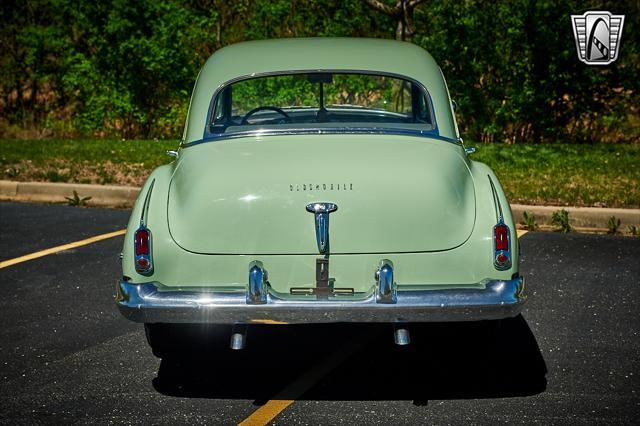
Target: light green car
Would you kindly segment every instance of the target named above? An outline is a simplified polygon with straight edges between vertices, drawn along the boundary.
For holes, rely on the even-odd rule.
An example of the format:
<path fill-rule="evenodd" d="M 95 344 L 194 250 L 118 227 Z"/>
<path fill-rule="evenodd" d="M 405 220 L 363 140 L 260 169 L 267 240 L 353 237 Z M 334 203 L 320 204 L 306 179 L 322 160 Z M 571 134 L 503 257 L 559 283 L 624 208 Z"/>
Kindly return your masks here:
<path fill-rule="evenodd" d="M 129 221 L 123 249 L 123 275 L 117 286 L 117 304 L 124 317 L 145 324 L 148 340 L 157 356 L 165 356 L 173 349 L 171 338 L 188 324 L 209 324 L 227 328 L 233 349 L 244 347 L 246 325 L 345 322 L 382 322 L 394 324 L 396 344 L 407 344 L 411 322 L 492 320 L 516 316 L 524 305 L 523 280 L 518 271 L 518 242 L 509 204 L 495 174 L 485 164 L 471 161 L 459 135 L 448 90 L 440 68 L 427 52 L 412 44 L 387 40 L 322 38 L 274 40 L 242 43 L 221 49 L 206 62 L 195 84 L 182 142 L 173 162 L 155 169 L 142 189 Z"/>

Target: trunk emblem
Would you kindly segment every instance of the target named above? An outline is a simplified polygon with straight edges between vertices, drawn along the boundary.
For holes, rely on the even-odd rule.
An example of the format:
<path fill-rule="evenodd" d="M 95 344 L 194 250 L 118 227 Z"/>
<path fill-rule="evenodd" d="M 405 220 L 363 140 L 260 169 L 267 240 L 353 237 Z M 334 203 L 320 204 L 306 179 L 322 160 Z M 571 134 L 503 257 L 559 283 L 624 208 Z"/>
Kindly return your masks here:
<path fill-rule="evenodd" d="M 317 203 L 312 203 L 306 206 L 306 210 L 309 212 L 314 213 L 315 219 L 315 226 L 317 245 L 320 254 L 324 254 L 327 258 L 329 254 L 329 214 L 337 210 L 338 206 L 334 203 L 316 202 Z"/>

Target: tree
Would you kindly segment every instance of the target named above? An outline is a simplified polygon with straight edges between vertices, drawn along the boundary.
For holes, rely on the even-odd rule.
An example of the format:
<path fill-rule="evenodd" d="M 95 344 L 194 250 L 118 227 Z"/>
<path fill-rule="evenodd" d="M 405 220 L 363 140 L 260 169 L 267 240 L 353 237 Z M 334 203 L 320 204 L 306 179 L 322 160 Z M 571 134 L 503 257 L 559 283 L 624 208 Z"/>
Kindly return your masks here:
<path fill-rule="evenodd" d="M 390 6 L 379 0 L 363 0 L 373 8 L 395 19 L 396 23 L 396 40 L 410 41 L 415 31 L 413 20 L 413 14 L 416 7 L 425 0 L 397 0 L 395 6 Z"/>
<path fill-rule="evenodd" d="M 97 2 L 70 0 L 5 0 L 0 3 L 0 136 L 59 136 L 178 137 L 184 122 L 190 92 L 199 68 L 215 50 L 240 41 L 290 37 L 355 37 L 394 38 L 411 42 L 426 49 L 436 59 L 448 81 L 450 91 L 460 107 L 457 114 L 461 131 L 468 140 L 488 142 L 635 142 L 640 140 L 640 24 L 637 1 L 513 0 L 500 2 L 444 0 L 297 0 L 105 0 Z M 570 17 L 588 10 L 604 10 L 626 15 L 618 61 L 605 67 L 588 66 L 577 60 Z"/>

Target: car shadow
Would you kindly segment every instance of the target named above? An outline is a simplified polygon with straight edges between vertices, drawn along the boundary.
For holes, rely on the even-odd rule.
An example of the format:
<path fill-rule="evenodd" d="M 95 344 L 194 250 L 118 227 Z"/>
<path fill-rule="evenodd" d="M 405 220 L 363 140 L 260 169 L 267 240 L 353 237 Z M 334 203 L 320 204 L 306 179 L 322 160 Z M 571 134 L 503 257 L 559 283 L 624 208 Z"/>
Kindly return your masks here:
<path fill-rule="evenodd" d="M 500 322 L 409 324 L 412 344 L 402 347 L 393 344 L 392 326 L 387 324 L 342 324 L 320 325 L 256 326 L 249 327 L 246 350 L 234 351 L 224 348 L 215 351 L 194 345 L 183 350 L 179 358 L 162 360 L 153 385 L 158 392 L 172 396 L 224 399 L 253 399 L 258 406 L 277 395 L 278 399 L 338 400 L 411 400 L 417 405 L 426 405 L 429 400 L 493 398 L 534 395 L 545 391 L 547 368 L 534 336 L 524 318 L 520 315 Z M 313 370 L 323 370 L 327 373 L 314 378 Z M 311 383 L 293 383 L 307 380 Z"/>

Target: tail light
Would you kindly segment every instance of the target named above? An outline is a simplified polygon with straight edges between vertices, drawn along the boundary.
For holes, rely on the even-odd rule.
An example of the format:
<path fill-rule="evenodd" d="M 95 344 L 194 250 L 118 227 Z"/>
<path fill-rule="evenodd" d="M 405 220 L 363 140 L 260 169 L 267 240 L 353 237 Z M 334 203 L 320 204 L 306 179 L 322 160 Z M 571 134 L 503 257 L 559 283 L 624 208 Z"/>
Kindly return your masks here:
<path fill-rule="evenodd" d="M 143 275 L 149 275 L 153 272 L 152 251 L 152 240 L 151 231 L 142 225 L 134 234 L 134 254 L 135 268 L 137 272 Z"/>
<path fill-rule="evenodd" d="M 509 227 L 501 220 L 493 227 L 494 235 L 494 265 L 497 270 L 505 270 L 511 268 L 511 257 L 510 234 Z"/>

